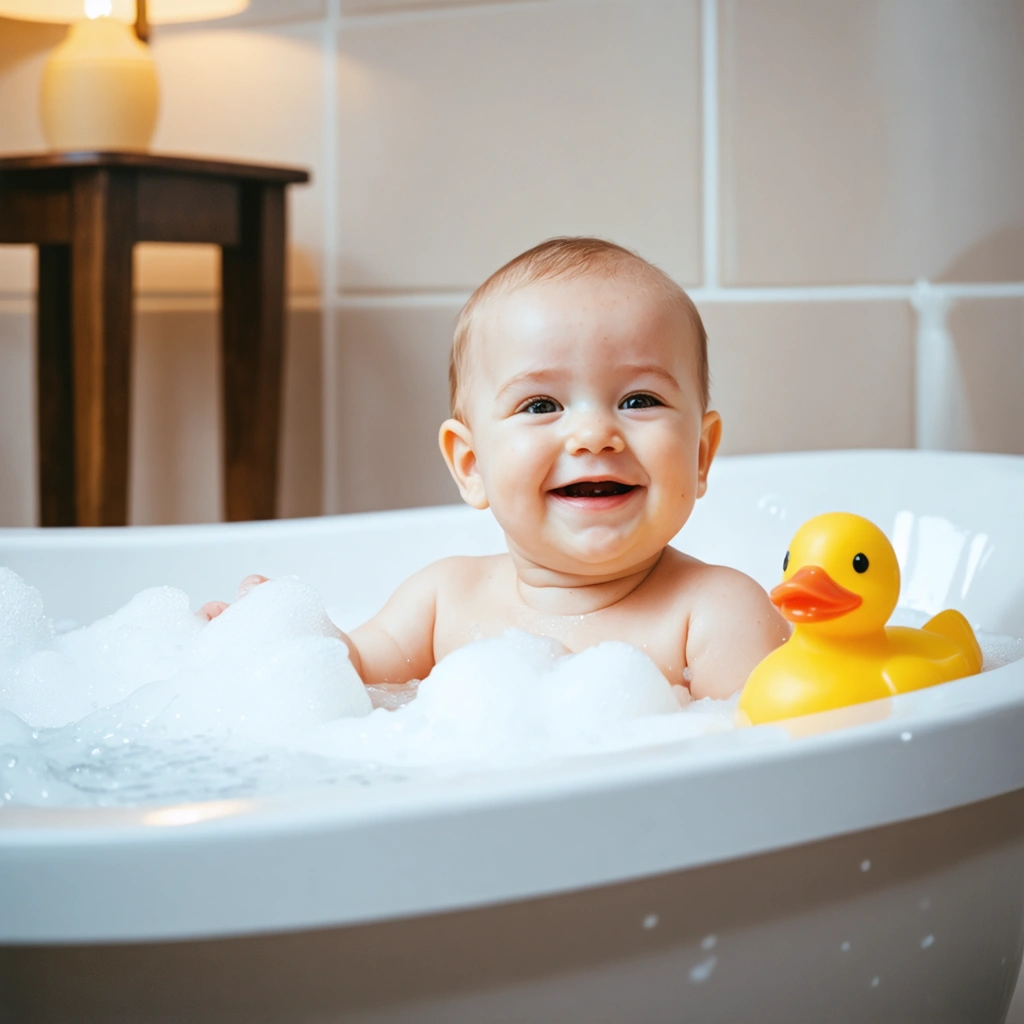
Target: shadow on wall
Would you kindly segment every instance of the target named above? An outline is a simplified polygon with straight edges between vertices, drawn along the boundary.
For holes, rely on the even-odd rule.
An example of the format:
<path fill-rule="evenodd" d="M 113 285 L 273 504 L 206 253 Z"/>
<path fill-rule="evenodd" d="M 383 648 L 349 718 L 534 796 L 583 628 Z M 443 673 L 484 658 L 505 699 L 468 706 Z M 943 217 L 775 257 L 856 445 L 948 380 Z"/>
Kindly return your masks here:
<path fill-rule="evenodd" d="M 948 315 L 948 327 L 954 341 L 959 380 L 959 409 L 952 411 L 959 419 L 958 449 L 1024 454 L 1024 418 L 1020 396 L 1024 391 L 1024 297 L 1008 297 L 981 300 L 961 299 L 954 302 Z M 1021 272 L 1011 278 L 1017 280 L 1024 275 L 1024 224 L 1015 224 L 989 234 L 959 254 L 943 271 L 938 280 L 957 282 L 997 282 L 1008 278 L 1007 268 L 1019 267 Z"/>
<path fill-rule="evenodd" d="M 1024 277 L 1024 222 L 1007 226 L 982 238 L 956 256 L 937 277 L 937 281 L 964 282 L 994 282 L 1006 280 L 1019 280 Z M 1008 268 L 1016 268 L 1017 273 L 1008 273 Z"/>

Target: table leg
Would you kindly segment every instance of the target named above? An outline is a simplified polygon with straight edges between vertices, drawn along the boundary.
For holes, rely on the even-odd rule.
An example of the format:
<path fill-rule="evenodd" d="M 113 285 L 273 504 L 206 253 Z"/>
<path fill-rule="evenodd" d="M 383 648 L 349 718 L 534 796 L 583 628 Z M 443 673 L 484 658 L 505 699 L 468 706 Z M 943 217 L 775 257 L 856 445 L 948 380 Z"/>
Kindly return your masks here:
<path fill-rule="evenodd" d="M 37 413 L 39 457 L 40 522 L 42 526 L 75 526 L 75 472 L 71 317 L 71 249 L 65 245 L 40 245 L 38 249 L 37 350 Z"/>
<path fill-rule="evenodd" d="M 132 324 L 132 252 L 135 228 L 135 185 L 132 176 L 103 168 L 75 176 L 73 191 L 73 238 L 71 255 L 76 497 L 77 525 L 124 525 L 127 520 L 127 495 L 131 328 Z"/>
<path fill-rule="evenodd" d="M 284 185 L 246 183 L 240 186 L 241 239 L 238 245 L 222 247 L 222 337 L 225 468 L 225 507 L 227 520 L 267 519 L 275 516 L 284 323 L 285 204 Z"/>

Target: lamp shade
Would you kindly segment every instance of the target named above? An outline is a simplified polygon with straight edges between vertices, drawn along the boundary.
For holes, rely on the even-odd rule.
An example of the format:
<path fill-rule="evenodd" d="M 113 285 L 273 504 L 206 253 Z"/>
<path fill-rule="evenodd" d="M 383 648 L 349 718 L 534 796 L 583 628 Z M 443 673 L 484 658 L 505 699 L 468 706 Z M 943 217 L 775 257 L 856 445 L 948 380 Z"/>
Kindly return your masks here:
<path fill-rule="evenodd" d="M 70 24 L 88 17 L 94 18 L 108 16 L 129 24 L 136 21 L 136 0 L 0 0 L 0 16 L 24 20 Z M 147 0 L 147 20 L 152 24 L 199 21 L 229 16 L 240 12 L 248 6 L 248 0 Z"/>

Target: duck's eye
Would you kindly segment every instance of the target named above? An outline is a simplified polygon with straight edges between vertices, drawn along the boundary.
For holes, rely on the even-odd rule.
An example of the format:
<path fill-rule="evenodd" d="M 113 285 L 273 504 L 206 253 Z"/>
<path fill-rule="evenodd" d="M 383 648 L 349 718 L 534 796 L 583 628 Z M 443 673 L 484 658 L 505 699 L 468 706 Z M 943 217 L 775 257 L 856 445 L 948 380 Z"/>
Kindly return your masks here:
<path fill-rule="evenodd" d="M 550 398 L 537 398 L 530 401 L 523 406 L 520 411 L 530 414 L 537 415 L 542 415 L 549 414 L 560 411 L 561 408 L 559 404 Z"/>
<path fill-rule="evenodd" d="M 855 571 L 861 574 L 867 571 L 869 564 L 867 556 L 862 553 L 858 553 L 854 558 L 852 563 Z"/>
<path fill-rule="evenodd" d="M 638 393 L 627 396 L 620 404 L 620 409 L 634 410 L 654 407 L 662 404 L 659 400 L 652 395 L 645 393 Z"/>
<path fill-rule="evenodd" d="M 790 554 L 787 550 L 783 561 L 782 568 L 784 572 L 788 569 L 789 559 L 790 561 Z"/>

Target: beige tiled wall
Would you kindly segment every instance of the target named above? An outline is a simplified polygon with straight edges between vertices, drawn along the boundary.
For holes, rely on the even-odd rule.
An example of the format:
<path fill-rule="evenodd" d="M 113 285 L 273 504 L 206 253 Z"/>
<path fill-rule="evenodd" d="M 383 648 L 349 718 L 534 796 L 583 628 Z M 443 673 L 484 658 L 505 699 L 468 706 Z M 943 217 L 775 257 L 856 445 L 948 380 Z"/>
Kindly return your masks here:
<path fill-rule="evenodd" d="M 697 0 L 593 0 L 585 3 L 527 3 L 467 8 L 456 17 L 420 16 L 388 21 L 365 19 L 343 31 L 339 45 L 338 89 L 340 289 L 404 291 L 471 289 L 512 256 L 551 235 L 603 233 L 641 251 L 682 282 L 700 282 L 699 67 Z"/>
<path fill-rule="evenodd" d="M 1022 281 L 1024 272 L 1024 4 L 1012 0 L 721 0 L 722 281 L 735 285 L 882 282 L 904 282 L 918 277 L 960 281 Z"/>
<path fill-rule="evenodd" d="M 1011 0 L 252 0 L 249 12 L 224 22 L 156 30 L 153 46 L 165 96 L 154 148 L 310 166 L 314 184 L 291 193 L 289 346 L 280 499 L 287 515 L 456 500 L 434 440 L 446 407 L 446 360 L 452 320 L 469 290 L 500 263 L 545 236 L 594 232 L 634 247 L 692 289 L 708 325 L 714 400 L 725 419 L 725 452 L 915 444 L 916 316 L 910 301 L 915 279 L 938 281 L 950 303 L 948 342 L 961 371 L 948 412 L 955 447 L 1024 452 L 1024 71 L 1024 2 Z M 219 514 L 215 250 L 143 245 L 136 256 L 139 291 L 131 515 L 139 522 L 209 519 Z M 33 258 L 28 250 L 0 249 L 0 524 L 31 523 L 35 513 L 31 387 Z M 37 92 L 42 63 L 61 29 L 0 21 L 0 153 L 40 149 Z"/>

